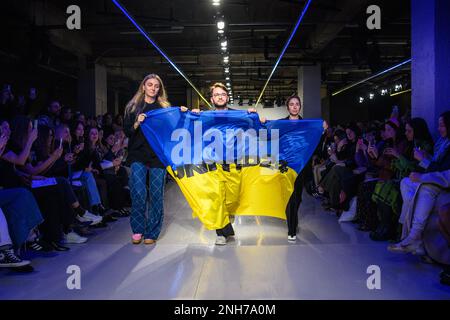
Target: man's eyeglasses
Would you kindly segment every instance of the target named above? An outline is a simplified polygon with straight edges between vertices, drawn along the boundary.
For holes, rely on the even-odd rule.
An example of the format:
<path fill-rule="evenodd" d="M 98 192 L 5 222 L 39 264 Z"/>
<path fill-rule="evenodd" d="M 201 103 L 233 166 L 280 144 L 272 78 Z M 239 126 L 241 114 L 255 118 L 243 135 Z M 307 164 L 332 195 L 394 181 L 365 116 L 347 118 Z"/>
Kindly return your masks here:
<path fill-rule="evenodd" d="M 213 94 L 213 97 L 217 98 L 218 97 L 225 97 L 223 98 L 227 97 L 228 94 L 226 93 L 215 93 L 217 94 Z"/>

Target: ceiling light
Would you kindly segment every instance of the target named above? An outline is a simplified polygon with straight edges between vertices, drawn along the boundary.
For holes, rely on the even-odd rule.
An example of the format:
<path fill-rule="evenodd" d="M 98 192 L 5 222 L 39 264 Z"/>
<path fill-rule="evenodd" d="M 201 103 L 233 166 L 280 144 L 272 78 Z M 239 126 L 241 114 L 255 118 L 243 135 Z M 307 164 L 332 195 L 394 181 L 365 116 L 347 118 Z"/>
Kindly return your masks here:
<path fill-rule="evenodd" d="M 225 25 L 225 22 L 223 21 L 218 21 L 217 24 L 217 28 L 220 30 L 224 29 Z"/>

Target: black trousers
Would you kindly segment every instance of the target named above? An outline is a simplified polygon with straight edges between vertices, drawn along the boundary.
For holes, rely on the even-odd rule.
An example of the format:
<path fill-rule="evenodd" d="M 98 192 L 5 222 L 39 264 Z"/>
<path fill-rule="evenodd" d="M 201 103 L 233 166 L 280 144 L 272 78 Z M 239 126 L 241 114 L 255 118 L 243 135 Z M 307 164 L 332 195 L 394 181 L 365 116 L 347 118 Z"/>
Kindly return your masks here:
<path fill-rule="evenodd" d="M 62 232 L 67 232 L 74 219 L 74 213 L 70 204 L 66 200 L 64 187 L 60 184 L 55 185 L 30 189 L 34 196 L 37 202 L 44 219 L 43 223 L 38 227 L 42 233 L 43 239 L 48 242 L 61 240 Z"/>
<path fill-rule="evenodd" d="M 226 237 L 226 238 L 230 236 L 234 236 L 234 230 L 231 223 L 230 223 L 225 226 L 225 227 L 221 229 L 217 229 L 216 232 L 217 236 L 222 236 Z"/>
<path fill-rule="evenodd" d="M 294 185 L 294 190 L 290 198 L 286 208 L 286 214 L 288 230 L 288 236 L 292 236 L 296 235 L 298 226 L 298 211 L 302 200 L 303 184 L 303 175 L 301 172 L 296 179 Z"/>
<path fill-rule="evenodd" d="M 121 209 L 126 206 L 127 202 L 127 193 L 124 187 L 128 185 L 128 176 L 125 169 L 122 166 L 117 173 L 109 171 L 105 173 L 103 177 L 107 183 L 107 194 L 109 203 L 109 207 L 112 209 L 117 210 Z"/>

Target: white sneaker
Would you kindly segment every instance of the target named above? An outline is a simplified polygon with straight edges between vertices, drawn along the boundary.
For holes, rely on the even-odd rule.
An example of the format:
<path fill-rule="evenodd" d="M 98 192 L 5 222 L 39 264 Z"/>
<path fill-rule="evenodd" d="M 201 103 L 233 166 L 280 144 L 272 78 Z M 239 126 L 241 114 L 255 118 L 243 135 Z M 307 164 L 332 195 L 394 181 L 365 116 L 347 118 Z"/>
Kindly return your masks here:
<path fill-rule="evenodd" d="M 95 215 L 86 210 L 84 215 L 82 216 L 77 216 L 77 219 L 81 222 L 92 222 L 91 225 L 95 225 L 100 223 L 101 221 L 102 223 L 102 217 L 100 216 Z"/>
<path fill-rule="evenodd" d="M 80 244 L 84 243 L 89 239 L 81 236 L 76 233 L 77 232 L 71 231 L 70 233 L 66 234 L 64 234 L 64 243 L 67 244 Z"/>
<path fill-rule="evenodd" d="M 292 236 L 288 235 L 288 242 L 292 242 L 295 243 L 296 241 L 296 235 Z"/>
<path fill-rule="evenodd" d="M 217 236 L 215 243 L 215 245 L 226 245 L 227 241 L 226 237 L 222 236 Z"/>

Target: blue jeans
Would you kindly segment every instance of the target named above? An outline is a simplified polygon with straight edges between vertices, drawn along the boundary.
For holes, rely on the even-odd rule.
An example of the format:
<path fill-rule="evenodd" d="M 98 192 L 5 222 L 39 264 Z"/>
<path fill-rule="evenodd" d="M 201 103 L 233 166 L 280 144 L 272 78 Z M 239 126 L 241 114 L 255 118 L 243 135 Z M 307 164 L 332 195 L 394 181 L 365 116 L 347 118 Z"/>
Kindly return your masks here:
<path fill-rule="evenodd" d="M 143 163 L 137 162 L 131 163 L 131 173 L 129 181 L 130 193 L 132 203 L 130 221 L 133 234 L 143 234 L 145 239 L 151 239 L 156 240 L 160 233 L 163 220 L 163 203 L 165 179 L 165 169 L 159 168 L 148 168 Z M 146 184 L 147 176 L 149 174 L 149 185 Z"/>
<path fill-rule="evenodd" d="M 101 204 L 101 199 L 96 183 L 95 179 L 92 173 L 90 172 L 83 172 L 81 176 L 80 175 L 80 180 L 83 186 L 86 188 L 89 202 L 90 207 L 95 206 Z"/>
<path fill-rule="evenodd" d="M 40 210 L 32 193 L 26 189 L 22 188 L 15 188 L 11 189 L 4 189 L 0 190 L 0 206 L 6 218 L 9 231 L 14 247 L 18 248 L 23 244 L 24 244 L 31 230 L 43 222 L 43 218 L 41 214 Z"/>

